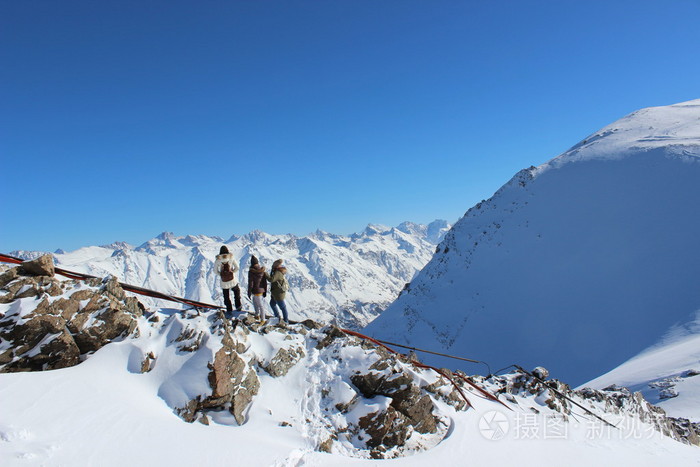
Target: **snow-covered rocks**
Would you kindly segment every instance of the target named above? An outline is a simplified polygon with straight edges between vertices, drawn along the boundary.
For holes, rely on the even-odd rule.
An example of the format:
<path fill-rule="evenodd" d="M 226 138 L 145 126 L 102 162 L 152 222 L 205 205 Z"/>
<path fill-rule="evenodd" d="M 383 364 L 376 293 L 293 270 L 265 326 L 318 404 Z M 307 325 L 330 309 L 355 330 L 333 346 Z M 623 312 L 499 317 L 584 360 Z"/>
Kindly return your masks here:
<path fill-rule="evenodd" d="M 0 276 L 0 315 L 0 372 L 30 371 L 63 368 L 78 364 L 86 355 L 96 351 L 106 344 L 135 331 L 137 319 L 142 315 L 143 308 L 134 297 L 127 297 L 114 277 L 103 280 L 92 280 L 86 283 L 74 281 L 60 281 L 49 275 L 50 269 L 43 267 L 28 267 L 26 262 L 21 266 L 9 269 Z M 30 272 L 34 274 L 44 272 L 48 275 L 25 275 Z"/>
<path fill-rule="evenodd" d="M 181 418 L 187 422 L 222 423 L 241 426 L 249 422 L 251 410 L 264 386 L 275 380 L 296 381 L 302 378 L 309 383 L 299 408 L 303 419 L 302 423 L 283 420 L 279 424 L 311 432 L 316 450 L 337 452 L 353 457 L 378 458 L 395 457 L 426 449 L 439 443 L 448 431 L 450 416 L 434 402 L 463 409 L 468 406 L 454 396 L 446 381 L 432 377 L 403 358 L 345 333 L 333 325 L 322 327 L 311 321 L 292 325 L 269 324 L 263 327 L 246 317 L 236 320 L 233 326 L 221 313 L 205 316 L 178 313 L 164 319 L 158 333 L 170 335 L 170 342 L 176 346 L 175 355 L 169 347 L 161 352 L 171 355 L 167 364 L 162 363 L 164 355 L 156 355 L 158 365 L 168 365 L 171 373 L 161 391 L 166 401 Z M 202 334 L 197 346 L 184 350 L 176 345 Z M 186 388 L 175 386 L 180 374 L 186 369 L 189 376 Z M 228 422 L 224 414 L 230 414 L 234 419 Z M 200 362 L 195 368 L 191 362 Z"/>
<path fill-rule="evenodd" d="M 506 400 L 519 410 L 536 414 L 543 413 L 560 417 L 564 420 L 582 418 L 595 425 L 599 429 L 616 430 L 619 437 L 640 436 L 633 430 L 653 430 L 683 443 L 700 446 L 700 423 L 693 423 L 686 419 L 669 417 L 662 408 L 650 404 L 639 392 L 633 393 L 627 389 L 613 386 L 600 390 L 588 388 L 573 390 L 566 384 L 557 380 L 542 380 L 542 368 L 529 373 L 517 370 L 504 375 L 484 377 L 478 376 L 471 377 L 495 394 L 504 395 Z"/>
<path fill-rule="evenodd" d="M 429 368 L 409 356 L 395 354 L 358 334 L 309 320 L 291 325 L 277 324 L 275 318 L 263 325 L 248 316 L 225 317 L 223 313 L 192 310 L 160 309 L 134 317 L 137 328 L 94 351 L 76 355 L 80 365 L 47 372 L 0 374 L 0 399 L 14 402 L 3 407 L 3 419 L 0 424 L 0 457 L 24 460 L 28 454 L 39 460 L 62 464 L 86 456 L 98 456 L 103 465 L 118 465 L 128 462 L 195 463 L 205 455 L 224 465 L 234 457 L 247 465 L 296 465 L 304 459 L 320 464 L 364 463 L 389 457 L 404 465 L 422 465 L 432 459 L 452 465 L 474 454 L 482 462 L 517 444 L 494 445 L 493 423 L 510 425 L 516 435 L 529 426 L 533 414 L 560 434 L 570 430 L 571 438 L 551 447 L 585 450 L 588 460 L 599 450 L 607 455 L 612 447 L 625 453 L 652 452 L 659 446 L 674 459 L 689 459 L 693 453 L 680 449 L 687 447 L 668 438 L 693 443 L 699 427 L 687 421 L 666 419 L 662 411 L 646 405 L 641 396 L 622 391 L 572 392 L 564 383 L 540 380 L 548 374 L 544 368 L 537 369 L 538 379 L 516 374 L 483 378 Z M 113 279 L 77 285 L 72 281 L 63 281 L 60 295 L 48 295 L 53 279 L 40 277 L 32 295 L 0 305 L 3 324 L 9 316 L 16 327 L 19 319 L 31 319 L 42 300 L 35 299 L 37 291 L 55 302 L 76 297 L 84 290 L 110 301 L 121 295 Z M 651 444 L 617 444 L 593 437 L 582 445 L 579 441 L 585 428 L 580 411 L 552 392 L 554 388 L 613 422 L 633 428 L 620 430 L 620 436 L 645 435 Z M 102 328 L 100 316 L 92 314 L 83 329 Z M 546 447 L 517 441 L 518 449 L 533 453 Z M 486 397 L 479 387 L 498 393 L 501 403 Z M 51 347 L 35 346 L 39 354 L 53 355 Z M 70 434 L 65 436 L 65 418 L 72 420 Z M 79 304 L 83 310 L 93 299 L 86 296 Z M 17 302 L 22 313 L 7 310 Z M 26 275 L 7 282 L 12 287 Z M 49 369 L 48 365 L 34 365 L 33 369 Z"/>

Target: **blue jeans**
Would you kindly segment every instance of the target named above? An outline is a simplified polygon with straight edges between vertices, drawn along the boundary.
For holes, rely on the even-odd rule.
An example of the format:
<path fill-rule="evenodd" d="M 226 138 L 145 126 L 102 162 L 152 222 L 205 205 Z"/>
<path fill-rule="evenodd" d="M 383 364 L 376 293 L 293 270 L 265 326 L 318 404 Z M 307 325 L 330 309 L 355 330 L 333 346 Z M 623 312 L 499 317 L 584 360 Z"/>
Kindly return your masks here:
<path fill-rule="evenodd" d="M 279 312 L 277 306 L 282 310 L 283 317 L 285 322 L 289 322 L 287 309 L 284 301 L 282 300 L 277 301 L 273 298 L 270 299 L 270 305 L 276 318 L 280 318 Z"/>

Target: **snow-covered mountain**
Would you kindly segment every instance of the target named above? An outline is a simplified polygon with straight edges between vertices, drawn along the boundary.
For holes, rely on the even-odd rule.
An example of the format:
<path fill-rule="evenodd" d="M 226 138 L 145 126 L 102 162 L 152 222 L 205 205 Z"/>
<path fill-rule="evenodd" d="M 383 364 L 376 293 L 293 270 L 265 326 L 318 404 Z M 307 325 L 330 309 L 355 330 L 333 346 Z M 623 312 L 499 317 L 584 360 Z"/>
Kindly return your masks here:
<path fill-rule="evenodd" d="M 251 309 L 244 296 L 250 257 L 254 255 L 269 268 L 274 260 L 282 258 L 287 266 L 290 289 L 287 299 L 291 319 L 312 318 L 322 322 L 336 322 L 343 326 L 357 329 L 367 324 L 394 300 L 402 289 L 431 258 L 438 243 L 450 227 L 447 222 L 438 220 L 426 225 L 405 222 L 394 228 L 371 224 L 361 233 L 345 236 L 318 231 L 308 236 L 272 235 L 259 231 L 225 239 L 201 235 L 180 237 L 166 232 L 137 247 L 121 242 L 103 246 L 84 247 L 74 251 L 54 253 L 56 266 L 101 277 L 111 273 L 123 282 L 198 301 L 223 304 L 218 277 L 213 268 L 220 246 L 226 244 L 241 266 L 237 276 L 243 288 L 244 308 Z M 144 296 L 141 300 L 148 306 L 157 307 L 165 305 L 161 302 Z M 28 258 L 39 256 L 37 252 L 15 252 L 19 257 Z"/>
<path fill-rule="evenodd" d="M 690 322 L 700 305 L 700 99 L 679 104 L 640 110 L 598 131 L 558 157 L 542 165 L 523 170 L 488 200 L 475 205 L 458 221 L 439 246 L 436 255 L 389 308 L 365 329 L 373 336 L 487 361 L 493 370 L 519 361 L 527 367 L 539 363 L 549 368 L 554 376 L 579 385 L 609 371 L 657 342 L 674 325 Z"/>

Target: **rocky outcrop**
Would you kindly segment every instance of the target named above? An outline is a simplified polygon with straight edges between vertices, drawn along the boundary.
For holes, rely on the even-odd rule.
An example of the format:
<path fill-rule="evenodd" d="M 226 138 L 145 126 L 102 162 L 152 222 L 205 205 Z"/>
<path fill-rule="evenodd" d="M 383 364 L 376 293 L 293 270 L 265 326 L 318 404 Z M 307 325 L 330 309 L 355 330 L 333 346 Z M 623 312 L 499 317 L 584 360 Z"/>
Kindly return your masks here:
<path fill-rule="evenodd" d="M 406 372 L 402 366 L 396 364 L 394 356 L 379 360 L 372 365 L 368 373 L 353 375 L 350 379 L 363 397 L 372 398 L 379 396 L 384 396 L 392 399 L 387 410 L 369 414 L 361 418 L 358 425 L 369 437 L 367 445 L 373 448 L 380 446 L 388 448 L 403 445 L 413 431 L 423 434 L 436 432 L 439 420 L 434 414 L 435 406 L 430 396 L 421 388 L 416 385 L 414 376 Z"/>
<path fill-rule="evenodd" d="M 207 412 L 211 410 L 228 410 L 233 416 L 238 424 L 242 426 L 246 421 L 246 411 L 260 387 L 260 381 L 253 365 L 242 358 L 239 353 L 240 347 L 234 340 L 231 334 L 229 326 L 225 325 L 218 328 L 223 334 L 221 347 L 215 354 L 212 362 L 208 363 L 208 382 L 211 389 L 211 394 L 204 396 L 199 396 L 191 400 L 183 407 L 175 410 L 185 421 L 190 422 L 207 420 L 206 424 L 208 424 Z"/>
<path fill-rule="evenodd" d="M 37 371 L 68 367 L 78 364 L 84 356 L 97 350 L 114 340 L 134 333 L 137 327 L 137 320 L 143 313 L 143 308 L 135 297 L 127 297 L 114 277 L 103 280 L 93 280 L 83 283 L 75 281 L 59 281 L 53 277 L 53 264 L 50 256 L 46 255 L 35 260 L 27 262 L 0 275 L 0 303 L 5 305 L 5 311 L 0 317 L 0 372 Z"/>

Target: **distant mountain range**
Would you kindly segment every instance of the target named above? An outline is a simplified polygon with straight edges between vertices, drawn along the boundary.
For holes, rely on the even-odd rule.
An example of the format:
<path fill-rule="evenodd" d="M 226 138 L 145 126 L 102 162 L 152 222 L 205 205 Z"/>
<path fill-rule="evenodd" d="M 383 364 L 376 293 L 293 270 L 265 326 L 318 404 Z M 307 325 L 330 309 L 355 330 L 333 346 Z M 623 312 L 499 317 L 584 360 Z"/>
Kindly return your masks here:
<path fill-rule="evenodd" d="M 287 266 L 290 289 L 287 300 L 291 319 L 311 318 L 324 322 L 336 322 L 343 326 L 357 329 L 367 324 L 395 299 L 403 288 L 430 259 L 436 247 L 450 227 L 446 221 L 438 220 L 427 225 L 405 222 L 393 228 L 370 224 L 363 232 L 347 236 L 318 231 L 308 236 L 272 235 L 259 231 L 226 239 L 201 235 L 178 236 L 165 232 L 137 247 L 119 241 L 110 245 L 85 247 L 69 252 L 59 250 L 54 253 L 56 264 L 63 268 L 98 276 L 113 275 L 123 282 L 198 301 L 223 304 L 218 277 L 213 269 L 215 258 L 221 246 L 226 244 L 241 266 L 238 276 L 244 292 L 247 285 L 247 272 L 252 254 L 269 268 L 274 260 L 282 258 Z M 146 297 L 138 298 L 148 306 L 161 307 L 168 304 Z M 25 258 L 35 258 L 40 252 L 16 251 L 13 255 Z M 251 309 L 251 305 L 244 299 L 244 308 Z"/>

